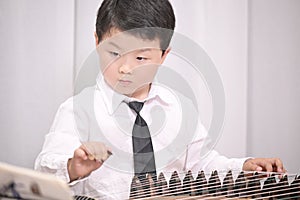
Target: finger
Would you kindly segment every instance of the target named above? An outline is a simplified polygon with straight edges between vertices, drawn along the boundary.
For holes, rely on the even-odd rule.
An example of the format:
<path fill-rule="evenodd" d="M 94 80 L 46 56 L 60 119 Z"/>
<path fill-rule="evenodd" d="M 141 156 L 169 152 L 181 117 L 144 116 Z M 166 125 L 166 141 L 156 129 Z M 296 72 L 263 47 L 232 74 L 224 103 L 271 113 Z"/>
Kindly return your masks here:
<path fill-rule="evenodd" d="M 74 154 L 74 158 L 79 158 L 83 160 L 87 160 L 88 156 L 87 158 L 87 154 L 84 149 L 80 148 L 79 148 L 75 150 Z"/>
<path fill-rule="evenodd" d="M 265 171 L 270 172 L 274 171 L 273 168 L 273 163 L 271 162 L 266 162 L 264 167 L 265 169 Z"/>
<path fill-rule="evenodd" d="M 97 145 L 96 147 L 97 142 L 84 142 L 82 145 L 86 152 L 87 152 L 88 156 L 89 159 L 92 160 L 97 160 Z"/>
<path fill-rule="evenodd" d="M 260 166 L 256 165 L 255 171 L 259 171 L 259 172 L 263 171 L 263 168 Z"/>
<path fill-rule="evenodd" d="M 247 166 L 249 172 L 250 171 L 255 171 L 257 168 L 259 166 L 254 163 L 249 163 L 248 168 Z"/>
<path fill-rule="evenodd" d="M 273 159 L 258 159 L 256 162 L 257 165 L 263 168 L 264 171 L 270 172 L 274 171 L 273 167 L 275 164 L 275 160 Z"/>
<path fill-rule="evenodd" d="M 91 160 L 90 159 L 86 162 L 88 163 L 88 168 L 89 166 L 90 171 L 93 171 L 97 169 L 102 166 L 103 163 L 101 161 L 95 160 L 97 159 Z"/>
<path fill-rule="evenodd" d="M 283 164 L 281 160 L 277 158 L 276 160 L 275 158 L 275 165 L 278 173 L 279 172 L 284 172 L 284 169 Z"/>
<path fill-rule="evenodd" d="M 88 145 L 84 144 L 83 143 L 80 147 L 84 152 L 85 150 L 85 154 L 86 154 L 88 159 L 91 160 L 95 160 L 95 158 L 93 148 L 88 147 Z"/>
<path fill-rule="evenodd" d="M 87 151 L 89 155 L 89 159 L 94 160 L 98 160 L 102 162 L 103 162 L 109 158 L 112 154 L 112 152 L 104 143 L 100 142 L 84 142 L 83 145 L 86 150 Z"/>
<path fill-rule="evenodd" d="M 89 160 L 96 160 L 95 157 L 91 154 L 89 154 L 88 157 Z"/>
<path fill-rule="evenodd" d="M 262 171 L 262 168 L 254 162 L 256 160 L 254 159 L 250 159 L 246 161 L 243 167 L 243 170 L 248 171 Z"/>
<path fill-rule="evenodd" d="M 271 158 L 269 159 L 268 159 L 264 162 L 266 167 L 265 167 L 267 172 L 282 172 L 283 166 L 283 165 L 280 159 L 276 158 Z"/>
<path fill-rule="evenodd" d="M 273 161 L 269 159 L 262 159 L 258 160 L 257 164 L 264 169 L 263 170 L 263 171 L 272 172 L 273 170 Z"/>
<path fill-rule="evenodd" d="M 90 147 L 89 149 L 86 144 L 83 144 L 79 147 L 82 149 L 86 152 L 87 156 L 88 154 L 92 154 L 91 149 L 90 151 Z"/>

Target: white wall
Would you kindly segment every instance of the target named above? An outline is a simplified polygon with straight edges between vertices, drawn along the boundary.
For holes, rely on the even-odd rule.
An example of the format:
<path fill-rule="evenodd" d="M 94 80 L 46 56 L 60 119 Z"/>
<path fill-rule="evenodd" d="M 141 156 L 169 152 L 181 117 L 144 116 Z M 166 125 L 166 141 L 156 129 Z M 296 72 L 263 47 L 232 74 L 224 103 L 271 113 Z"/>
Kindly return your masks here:
<path fill-rule="evenodd" d="M 246 127 L 247 78 L 247 0 L 228 0 L 224 1 L 216 0 L 195 0 L 189 1 L 189 4 L 182 0 L 173 0 L 178 21 L 177 31 L 191 37 L 204 48 L 213 61 L 222 79 L 225 91 L 226 103 L 226 111 L 223 131 L 220 136 L 216 149 L 221 153 L 230 157 L 242 157 L 246 156 Z"/>
<path fill-rule="evenodd" d="M 298 133 L 299 127 L 297 121 L 299 114 L 299 108 L 297 104 L 299 97 L 299 82 L 297 78 L 299 71 L 299 36 L 299 3 L 295 0 L 260 1 L 256 0 L 188 0 L 171 0 L 177 17 L 177 31 L 191 38 L 205 49 L 214 62 L 222 78 L 226 95 L 226 119 L 222 135 L 216 148 L 225 155 L 232 157 L 239 157 L 248 155 L 259 156 L 281 156 L 287 163 L 288 169 L 297 170 L 300 166 L 296 158 Z M 96 12 L 102 0 L 67 0 L 63 1 L 55 0 L 27 1 L 9 0 L 0 0 L 0 39 L 1 45 L 0 56 L 0 92 L 1 96 L 0 113 L 0 160 L 22 166 L 32 167 L 35 157 L 39 151 L 43 142 L 43 138 L 49 129 L 56 111 L 60 103 L 73 93 L 73 84 L 74 78 L 79 71 L 81 65 L 95 46 L 93 34 Z M 204 119 L 204 123 L 208 125 L 209 119 Z M 277 71 L 270 72 L 274 66 Z M 281 31 L 277 31 L 277 25 Z M 290 146 L 296 150 L 291 150 Z"/>
<path fill-rule="evenodd" d="M 249 21 L 249 99 L 248 110 L 249 114 L 248 125 L 248 131 L 247 152 L 252 155 L 263 157 L 280 157 L 285 162 L 289 172 L 299 172 L 300 168 L 300 163 L 299 156 L 300 150 L 299 146 L 300 136 L 299 132 L 300 128 L 299 118 L 300 119 L 300 49 L 300 1 L 296 0 L 251 0 L 249 6 L 249 14 L 251 17 Z"/>
<path fill-rule="evenodd" d="M 9 163 L 32 168 L 34 160 L 38 153 L 41 149 L 45 134 L 47 133 L 53 120 L 56 111 L 60 103 L 65 99 L 72 94 L 73 70 L 73 45 L 74 4 L 72 0 L 67 1 L 53 0 L 49 1 L 45 0 L 38 1 L 34 0 L 0 0 L 0 42 L 1 46 L 0 55 L 0 93 L 1 97 L 0 104 L 0 161 L 4 161 Z"/>

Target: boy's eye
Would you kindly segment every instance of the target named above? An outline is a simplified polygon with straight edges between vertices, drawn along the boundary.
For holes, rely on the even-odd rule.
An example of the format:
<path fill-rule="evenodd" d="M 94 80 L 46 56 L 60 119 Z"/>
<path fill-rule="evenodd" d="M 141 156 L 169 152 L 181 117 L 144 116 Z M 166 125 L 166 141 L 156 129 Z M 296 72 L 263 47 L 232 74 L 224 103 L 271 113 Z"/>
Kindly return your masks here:
<path fill-rule="evenodd" d="M 119 57 L 121 55 L 117 52 L 111 51 L 109 51 L 110 55 L 114 56 L 115 57 Z"/>
<path fill-rule="evenodd" d="M 140 57 L 135 58 L 140 61 L 144 60 L 148 59 L 147 58 L 139 56 Z"/>

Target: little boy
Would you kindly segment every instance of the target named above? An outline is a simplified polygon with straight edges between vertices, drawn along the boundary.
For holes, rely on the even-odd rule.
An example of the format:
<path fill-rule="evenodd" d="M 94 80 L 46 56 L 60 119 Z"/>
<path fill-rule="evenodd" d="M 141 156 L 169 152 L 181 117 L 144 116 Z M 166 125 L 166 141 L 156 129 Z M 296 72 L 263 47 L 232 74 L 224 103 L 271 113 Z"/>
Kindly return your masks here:
<path fill-rule="evenodd" d="M 188 116 L 197 114 L 187 99 L 157 84 L 153 83 L 153 79 L 158 69 L 170 52 L 169 45 L 175 25 L 175 18 L 173 10 L 168 0 L 104 0 L 98 11 L 95 38 L 102 74 L 98 77 L 96 86 L 84 90 L 79 94 L 69 99 L 60 106 L 50 131 L 46 138 L 42 151 L 37 158 L 35 169 L 53 174 L 70 183 L 75 195 L 85 195 L 103 199 L 128 199 L 131 180 L 134 175 L 142 177 L 149 173 L 155 178 L 159 172 L 165 172 L 167 180 L 170 176 L 169 172 L 191 170 L 196 172 L 202 170 L 210 172 L 214 170 L 226 170 L 271 171 L 284 172 L 283 163 L 278 159 L 252 158 L 230 159 L 220 155 L 214 150 L 208 151 L 206 156 L 200 156 L 207 134 L 198 117 L 194 121 Z M 178 132 L 183 127 L 184 137 Z M 181 102 L 186 102 L 183 107 L 178 102 L 178 98 Z M 111 152 L 112 156 L 107 159 Z M 109 150 L 105 145 L 109 146 Z"/>

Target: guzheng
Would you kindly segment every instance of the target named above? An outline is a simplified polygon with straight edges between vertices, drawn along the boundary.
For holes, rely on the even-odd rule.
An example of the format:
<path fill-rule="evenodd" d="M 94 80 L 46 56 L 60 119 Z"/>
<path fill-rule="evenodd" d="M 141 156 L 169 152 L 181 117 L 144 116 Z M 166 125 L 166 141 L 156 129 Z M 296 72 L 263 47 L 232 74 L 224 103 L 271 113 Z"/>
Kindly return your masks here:
<path fill-rule="evenodd" d="M 134 176 L 132 180 L 129 199 L 165 199 L 169 200 L 178 199 L 300 199 L 300 175 L 259 172 L 236 172 L 232 171 L 224 172 L 213 171 L 212 173 L 206 174 L 202 171 L 194 174 L 190 171 L 181 174 L 175 171 L 167 181 L 164 174 L 161 172 L 155 180 L 149 174 L 143 181 Z"/>

